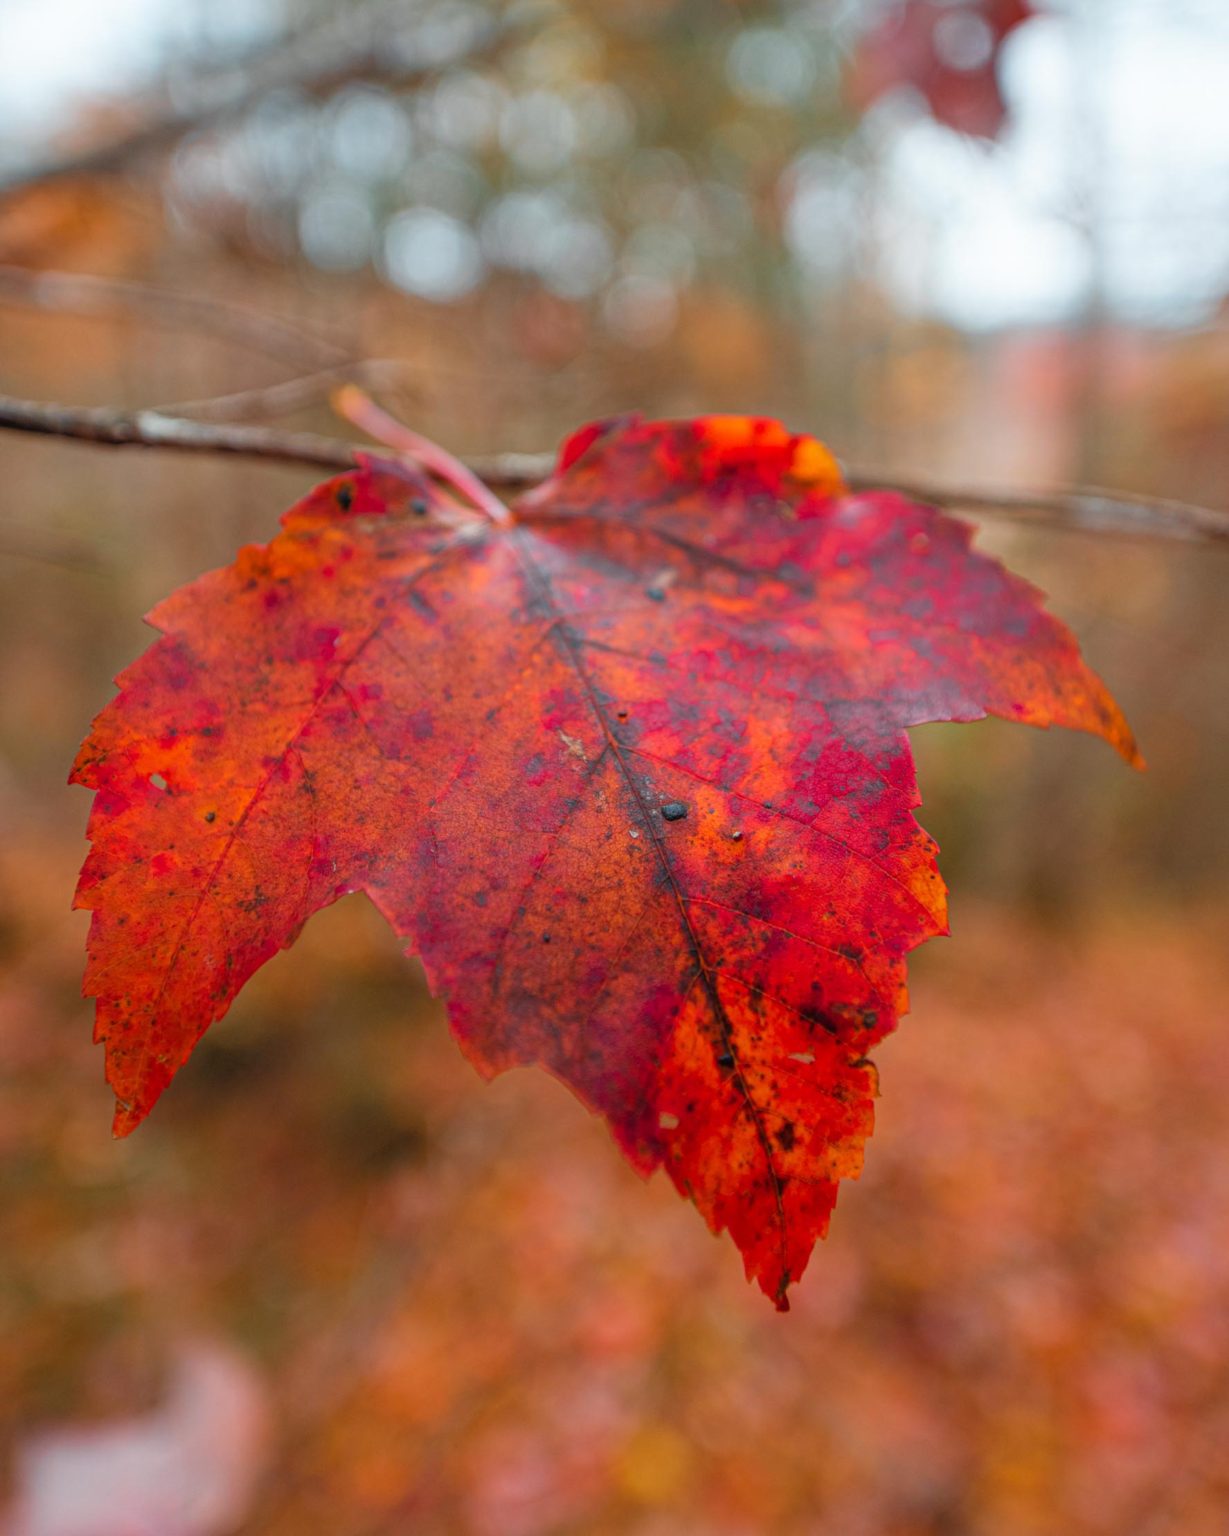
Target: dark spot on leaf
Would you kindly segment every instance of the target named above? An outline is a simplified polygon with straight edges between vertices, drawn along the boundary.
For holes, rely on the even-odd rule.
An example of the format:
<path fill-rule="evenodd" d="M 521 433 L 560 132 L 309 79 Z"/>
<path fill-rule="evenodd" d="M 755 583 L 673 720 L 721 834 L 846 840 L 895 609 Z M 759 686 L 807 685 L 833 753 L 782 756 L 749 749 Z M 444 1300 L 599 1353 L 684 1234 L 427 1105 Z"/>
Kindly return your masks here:
<path fill-rule="evenodd" d="M 724 1070 L 729 1070 L 733 1068 L 735 1064 L 735 1059 L 733 1055 L 729 1050 L 726 1050 L 716 1057 L 716 1064 Z"/>
<path fill-rule="evenodd" d="M 679 801 L 665 803 L 661 808 L 661 814 L 666 821 L 675 821 L 685 818 L 687 814 L 687 807 Z"/>
<path fill-rule="evenodd" d="M 422 497 L 416 497 L 410 501 L 410 510 L 416 516 L 421 517 L 425 517 L 429 511 L 428 503 Z"/>
<path fill-rule="evenodd" d="M 216 819 L 216 811 L 210 810 L 204 814 L 204 820 L 208 823 L 213 823 Z"/>
<path fill-rule="evenodd" d="M 344 483 L 338 487 L 336 494 L 337 503 L 342 511 L 349 511 L 353 502 L 353 489 L 349 483 Z"/>

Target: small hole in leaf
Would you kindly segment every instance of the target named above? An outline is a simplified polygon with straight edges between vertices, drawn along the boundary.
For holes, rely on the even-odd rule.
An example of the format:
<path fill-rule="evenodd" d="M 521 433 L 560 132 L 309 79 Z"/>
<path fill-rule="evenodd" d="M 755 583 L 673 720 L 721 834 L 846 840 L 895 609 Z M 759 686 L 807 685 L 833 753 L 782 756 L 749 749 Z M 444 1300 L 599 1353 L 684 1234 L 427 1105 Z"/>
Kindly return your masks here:
<path fill-rule="evenodd" d="M 150 776 L 149 781 L 153 787 L 163 791 L 168 790 L 168 783 L 164 776 L 159 773 L 155 773 Z"/>
<path fill-rule="evenodd" d="M 669 1130 L 677 1128 L 680 1122 L 678 1116 L 672 1113 L 666 1112 L 659 1113 L 659 1127 L 663 1129 Z"/>
<path fill-rule="evenodd" d="M 802 1064 L 812 1064 L 815 1060 L 815 1053 L 807 1052 L 800 1053 L 791 1053 L 789 1059 Z"/>

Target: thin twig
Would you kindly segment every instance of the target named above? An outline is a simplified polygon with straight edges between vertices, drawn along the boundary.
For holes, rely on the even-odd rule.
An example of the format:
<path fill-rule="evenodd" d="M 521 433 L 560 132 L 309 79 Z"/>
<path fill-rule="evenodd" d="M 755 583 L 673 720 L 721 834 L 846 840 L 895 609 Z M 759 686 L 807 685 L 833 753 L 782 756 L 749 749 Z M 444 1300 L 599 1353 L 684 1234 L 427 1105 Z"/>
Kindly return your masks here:
<path fill-rule="evenodd" d="M 87 274 L 38 269 L 0 262 L 0 304 L 84 317 L 103 317 L 119 312 L 154 325 L 194 331 L 264 354 L 301 371 L 305 393 L 311 376 L 318 371 L 323 379 L 329 370 L 375 372 L 386 369 L 404 376 L 429 370 L 433 377 L 494 379 L 524 388 L 543 381 L 530 370 L 494 368 L 488 360 L 462 367 L 433 356 L 430 360 L 363 358 L 343 328 L 322 328 L 218 298 L 135 281 L 110 279 Z M 214 396 L 197 401 L 168 403 L 153 407 L 171 415 L 195 414 L 212 408 Z M 283 386 L 293 395 L 299 384 L 298 376 Z M 549 381 L 557 387 L 568 382 L 561 372 Z M 215 397 L 220 409 L 228 397 Z M 235 394 L 238 401 L 249 391 Z"/>
<path fill-rule="evenodd" d="M 994 491 L 938 485 L 925 481 L 902 481 L 863 470 L 845 470 L 845 478 L 851 490 L 861 493 L 876 490 L 894 491 L 913 500 L 972 515 L 1036 522 L 1077 530 L 1184 540 L 1229 541 L 1229 513 L 1163 498 L 1155 498 L 1092 487 L 1075 487 L 1049 491 Z"/>
<path fill-rule="evenodd" d="M 288 319 L 225 301 L 139 283 L 56 271 L 37 271 L 25 267 L 0 264 L 0 302 L 52 312 L 82 315 L 106 315 L 118 310 L 132 313 L 156 324 L 204 332 L 267 355 L 296 368 L 318 369 L 344 366 L 354 361 L 352 348 Z"/>
<path fill-rule="evenodd" d="M 16 559 L 90 575 L 105 575 L 109 569 L 95 550 L 75 539 L 54 534 L 34 534 L 23 528 L 5 529 L 0 534 L 0 559 Z"/>
<path fill-rule="evenodd" d="M 157 448 L 198 453 L 215 453 L 340 470 L 356 467 L 364 450 L 342 440 L 245 424 L 191 421 L 151 411 L 125 412 L 41 403 L 0 396 L 0 428 L 79 440 L 105 446 Z M 936 506 L 980 516 L 1043 521 L 1068 529 L 1206 542 L 1229 543 L 1229 514 L 1183 503 L 1076 488 L 1042 493 L 969 491 L 927 482 L 897 482 L 861 470 L 847 476 L 853 491 L 890 489 Z M 527 487 L 547 477 L 555 461 L 548 455 L 504 454 L 463 460 L 467 468 L 488 486 L 509 490 Z"/>
<path fill-rule="evenodd" d="M 417 393 L 409 377 L 418 370 L 408 361 L 392 359 L 371 359 L 349 363 L 303 375 L 275 384 L 217 396 L 159 404 L 155 409 L 162 415 L 227 422 L 239 419 L 264 419 L 288 413 L 328 399 L 340 384 L 352 383 L 372 388 Z"/>
<path fill-rule="evenodd" d="M 892 491 L 943 510 L 980 517 L 1042 523 L 1070 530 L 1192 541 L 1229 542 L 1229 513 L 1172 500 L 1084 487 L 1039 491 L 1000 491 L 960 488 L 924 480 L 903 481 L 868 470 L 845 468 L 844 477 L 852 492 Z M 510 493 L 539 483 L 552 471 L 554 460 L 550 455 L 506 454 L 470 458 L 466 462 L 487 484 Z"/>
<path fill-rule="evenodd" d="M 419 85 L 462 62 L 472 62 L 493 52 L 518 30 L 506 20 L 485 23 L 457 48 L 441 57 L 414 58 L 412 35 L 405 41 L 398 37 L 395 21 L 390 27 L 387 5 L 344 6 L 333 19 L 276 43 L 252 58 L 183 82 L 154 103 L 144 121 L 130 131 L 99 145 L 53 157 L 0 174 L 0 197 L 17 190 L 65 178 L 114 173 L 167 148 L 186 135 L 235 119 L 273 92 L 288 91 L 320 97 L 356 80 L 382 80 L 404 87 Z"/>
<path fill-rule="evenodd" d="M 554 454 L 500 453 L 468 457 L 465 461 L 469 469 L 488 486 L 508 492 L 523 490 L 538 484 L 548 477 L 555 467 L 556 459 Z"/>
<path fill-rule="evenodd" d="M 0 428 L 78 440 L 108 447 L 158 448 L 197 453 L 223 454 L 338 470 L 352 469 L 360 462 L 357 449 L 348 442 L 308 433 L 287 432 L 248 424 L 220 424 L 187 420 L 148 410 L 125 412 L 105 408 L 79 407 L 28 401 L 0 395 Z"/>

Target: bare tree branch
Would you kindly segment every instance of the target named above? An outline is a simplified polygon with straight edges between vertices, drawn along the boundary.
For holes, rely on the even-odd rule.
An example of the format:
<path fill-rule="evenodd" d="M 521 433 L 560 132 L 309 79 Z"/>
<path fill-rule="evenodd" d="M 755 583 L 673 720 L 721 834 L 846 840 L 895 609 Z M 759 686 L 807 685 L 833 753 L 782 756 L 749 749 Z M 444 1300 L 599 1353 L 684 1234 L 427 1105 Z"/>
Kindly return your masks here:
<path fill-rule="evenodd" d="M 189 452 L 222 454 L 336 470 L 352 469 L 366 456 L 380 457 L 348 442 L 315 434 L 287 432 L 250 424 L 192 421 L 153 411 L 128 412 L 33 402 L 0 395 L 0 428 L 77 440 L 105 446 L 152 448 Z M 888 489 L 941 508 L 986 517 L 1041 522 L 1068 529 L 1190 541 L 1229 543 L 1229 513 L 1181 503 L 1080 488 L 1038 493 L 965 490 L 928 482 L 898 482 L 863 470 L 847 474 L 848 485 L 856 492 Z M 501 454 L 462 461 L 489 487 L 512 492 L 537 483 L 550 474 L 554 461 L 551 455 Z"/>
<path fill-rule="evenodd" d="M 1029 521 L 1079 531 L 1106 532 L 1118 535 L 1229 543 L 1229 513 L 1175 501 L 1083 487 L 1038 491 L 999 491 L 959 488 L 928 481 L 903 481 L 868 470 L 843 468 L 850 490 L 860 493 L 886 489 L 949 511 L 981 517 Z M 537 484 L 550 473 L 554 461 L 550 455 L 502 454 L 469 459 L 465 462 L 489 485 L 509 492 Z"/>
<path fill-rule="evenodd" d="M 552 472 L 556 461 L 554 454 L 501 453 L 469 457 L 464 462 L 486 484 L 496 489 L 513 492 L 529 488 L 541 482 Z"/>
<path fill-rule="evenodd" d="M 951 512 L 1032 522 L 1083 531 L 1184 540 L 1229 542 L 1229 513 L 1172 500 L 1088 487 L 1069 487 L 1046 491 L 998 491 L 952 487 L 925 481 L 902 481 L 867 470 L 846 469 L 845 478 L 853 491 L 888 490 Z"/>
<path fill-rule="evenodd" d="M 26 187 L 71 177 L 113 173 L 167 148 L 185 135 L 235 119 L 273 91 L 292 90 L 311 95 L 325 95 L 355 80 L 380 80 L 407 87 L 423 83 L 458 63 L 488 57 L 521 29 L 503 20 L 491 20 L 478 24 L 454 46 L 422 53 L 414 35 L 423 17 L 413 17 L 415 27 L 405 27 L 385 3 L 342 7 L 330 19 L 230 67 L 214 70 L 164 93 L 137 127 L 109 142 L 0 173 L 0 197 Z"/>
<path fill-rule="evenodd" d="M 71 439 L 109 447 L 159 448 L 196 453 L 223 454 L 337 470 L 354 469 L 360 460 L 354 444 L 309 433 L 286 432 L 248 424 L 217 424 L 178 418 L 147 410 L 132 412 L 31 402 L 0 395 L 0 428 Z"/>

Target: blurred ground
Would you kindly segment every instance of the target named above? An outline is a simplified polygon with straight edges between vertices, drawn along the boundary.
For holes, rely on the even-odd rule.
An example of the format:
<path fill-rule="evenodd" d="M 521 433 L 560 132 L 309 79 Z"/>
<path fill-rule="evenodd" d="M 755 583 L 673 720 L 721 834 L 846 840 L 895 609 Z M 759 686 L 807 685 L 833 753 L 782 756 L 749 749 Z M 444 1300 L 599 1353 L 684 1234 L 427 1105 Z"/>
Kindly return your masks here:
<path fill-rule="evenodd" d="M 139 616 L 171 588 L 260 537 L 309 479 L 290 470 L 100 450 L 0 436 L 0 1531 L 5 1536 L 884 1536 L 1221 1536 L 1229 1516 L 1229 814 L 1229 559 L 1219 550 L 986 525 L 980 540 L 1047 591 L 1125 707 L 1151 766 L 1138 777 L 1092 741 L 987 724 L 916 732 L 926 825 L 942 844 L 955 933 L 914 960 L 914 1012 L 877 1054 L 884 1094 L 863 1180 L 843 1191 L 833 1229 L 781 1319 L 744 1283 L 738 1259 L 661 1180 L 640 1184 L 597 1123 L 549 1079 L 521 1071 L 485 1087 L 462 1061 L 416 970 L 360 900 L 331 909 L 257 978 L 132 1141 L 109 1140 L 110 1102 L 79 989 L 86 919 L 70 909 L 88 797 L 64 784 L 74 751 L 120 668 L 149 641 Z M 583 171 L 500 167 L 498 146 L 473 150 L 494 201 L 556 174 L 624 248 L 593 292 L 505 262 L 446 303 L 400 291 L 366 261 L 324 272 L 293 242 L 306 208 L 365 186 L 386 220 L 445 206 L 464 177 L 433 140 L 486 90 L 468 68 L 409 103 L 417 149 L 377 185 L 303 128 L 310 101 L 259 118 L 271 142 L 315 145 L 317 179 L 260 205 L 191 169 L 224 162 L 211 135 L 196 135 L 166 173 L 67 183 L 0 200 L 0 261 L 123 277 L 275 313 L 414 370 L 391 404 L 457 452 L 549 448 L 584 418 L 616 412 L 766 411 L 819 434 L 861 465 L 1003 486 L 1082 478 L 1224 506 L 1229 478 L 1229 337 L 1223 315 L 1188 331 L 1141 330 L 1091 304 L 1073 326 L 969 335 L 897 311 L 854 260 L 809 289 L 790 266 L 789 177 L 851 163 L 864 175 L 852 252 L 879 217 L 874 168 L 832 104 L 704 97 L 704 33 L 684 4 L 642 5 L 606 54 L 583 53 L 566 7 L 549 8 L 564 37 L 507 62 L 508 108 L 570 85 L 626 89 L 642 137 Z M 285 378 L 294 368 L 139 305 L 85 316 L 0 305 L 0 390 L 34 398 L 135 405 L 197 398 Z M 280 163 L 249 121 L 222 145 L 270 178 Z M 748 75 L 787 55 L 755 28 Z M 696 236 L 696 261 L 673 270 L 681 228 Z M 338 432 L 324 407 L 289 424 Z M 346 101 L 314 104 L 336 129 Z"/>
<path fill-rule="evenodd" d="M 885 1093 L 864 1179 L 844 1189 L 834 1229 L 781 1318 L 743 1281 L 738 1260 L 658 1178 L 646 1186 L 624 1167 L 603 1129 L 551 1081 L 524 1071 L 483 1087 L 450 1044 L 443 1020 L 372 911 L 355 898 L 322 916 L 209 1037 L 147 1128 L 129 1143 L 110 1142 L 106 1098 L 76 988 L 83 922 L 63 912 L 78 850 L 73 839 L 37 834 L 4 848 L 11 963 L 0 1020 L 0 1327 L 0 1434 L 10 1456 L 36 1426 L 121 1420 L 158 1410 L 187 1347 L 240 1352 L 269 1430 L 251 1466 L 229 1467 L 223 1419 L 188 1450 L 250 1494 L 236 1530 L 270 1536 L 394 1533 L 860 1536 L 864 1533 L 1221 1533 L 1229 1490 L 1221 1449 L 1229 1432 L 1229 1213 L 1225 913 L 1103 915 L 1047 932 L 1018 913 L 956 901 L 956 936 L 918 963 L 914 1014 L 879 1054 Z M 103 1536 L 138 1529 L 119 1498 L 110 1519 L 72 1528 Z"/>

